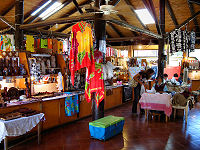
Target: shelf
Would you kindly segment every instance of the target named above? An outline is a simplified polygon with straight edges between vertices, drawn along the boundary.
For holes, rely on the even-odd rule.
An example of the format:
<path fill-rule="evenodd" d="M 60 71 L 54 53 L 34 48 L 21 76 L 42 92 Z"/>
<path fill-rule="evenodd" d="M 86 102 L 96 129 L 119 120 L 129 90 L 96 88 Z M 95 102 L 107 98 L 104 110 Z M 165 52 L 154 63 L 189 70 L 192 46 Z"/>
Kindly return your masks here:
<path fill-rule="evenodd" d="M 2 78 L 3 79 L 10 78 L 14 78 L 19 79 L 28 77 L 28 75 L 21 75 L 17 76 L 0 76 L 0 80 Z"/>

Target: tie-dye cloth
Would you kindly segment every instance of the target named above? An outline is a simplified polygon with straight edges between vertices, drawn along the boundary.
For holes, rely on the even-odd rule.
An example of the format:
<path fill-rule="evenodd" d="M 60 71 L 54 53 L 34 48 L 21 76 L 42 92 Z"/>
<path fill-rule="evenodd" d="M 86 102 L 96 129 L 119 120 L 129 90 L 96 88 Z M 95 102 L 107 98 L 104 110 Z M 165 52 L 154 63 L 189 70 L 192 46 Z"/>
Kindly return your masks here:
<path fill-rule="evenodd" d="M 76 114 L 79 113 L 79 106 L 78 95 L 73 95 L 75 96 L 70 96 L 65 98 L 65 112 L 66 116 L 71 116 Z"/>

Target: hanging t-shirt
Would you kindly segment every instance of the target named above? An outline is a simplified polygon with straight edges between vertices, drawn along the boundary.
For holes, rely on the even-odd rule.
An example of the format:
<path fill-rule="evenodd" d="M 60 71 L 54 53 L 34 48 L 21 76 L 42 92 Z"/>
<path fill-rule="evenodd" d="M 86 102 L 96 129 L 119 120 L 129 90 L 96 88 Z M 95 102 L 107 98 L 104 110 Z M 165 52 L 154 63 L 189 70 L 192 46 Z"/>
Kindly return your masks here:
<path fill-rule="evenodd" d="M 41 48 L 47 48 L 48 44 L 48 43 L 47 39 L 41 39 Z"/>
<path fill-rule="evenodd" d="M 85 22 L 81 21 L 73 26 L 72 29 L 71 42 L 70 59 L 70 63 L 69 63 L 71 74 L 71 79 L 73 86 L 74 84 L 74 79 L 75 71 L 85 67 L 89 67 L 91 64 L 91 53 L 93 49 L 93 42 L 91 25 Z"/>
<path fill-rule="evenodd" d="M 26 51 L 34 52 L 34 37 L 30 35 L 26 35 Z"/>
<path fill-rule="evenodd" d="M 48 39 L 48 49 L 53 49 L 52 40 L 53 39 Z"/>
<path fill-rule="evenodd" d="M 57 39 L 53 39 L 53 44 L 52 42 L 53 46 L 53 53 L 56 54 L 58 49 L 58 43 Z"/>

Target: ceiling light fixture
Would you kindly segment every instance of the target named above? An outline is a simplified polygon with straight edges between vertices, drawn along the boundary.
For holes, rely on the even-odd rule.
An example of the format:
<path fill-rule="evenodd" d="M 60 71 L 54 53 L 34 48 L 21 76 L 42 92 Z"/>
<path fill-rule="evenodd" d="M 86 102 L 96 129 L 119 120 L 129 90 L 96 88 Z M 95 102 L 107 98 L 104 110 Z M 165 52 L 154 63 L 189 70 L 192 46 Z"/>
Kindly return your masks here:
<path fill-rule="evenodd" d="M 136 13 L 140 19 L 144 24 L 155 24 L 155 22 L 153 18 L 147 9 L 139 9 L 134 11 L 136 12 Z"/>
<path fill-rule="evenodd" d="M 48 1 L 35 11 L 31 14 L 31 16 L 35 16 L 38 12 L 48 5 L 52 0 L 50 0 Z"/>
<path fill-rule="evenodd" d="M 65 5 L 59 2 L 56 2 L 53 4 L 46 10 L 41 14 L 40 15 L 39 17 L 43 19 L 41 20 L 44 20 L 55 13 L 56 12 L 61 9 L 61 8 Z"/>

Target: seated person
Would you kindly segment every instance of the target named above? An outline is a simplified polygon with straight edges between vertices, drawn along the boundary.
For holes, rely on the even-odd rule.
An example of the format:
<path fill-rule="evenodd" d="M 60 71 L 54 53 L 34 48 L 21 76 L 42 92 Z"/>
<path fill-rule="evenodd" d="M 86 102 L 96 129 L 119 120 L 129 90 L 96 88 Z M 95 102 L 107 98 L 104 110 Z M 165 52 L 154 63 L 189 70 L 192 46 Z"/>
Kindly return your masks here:
<path fill-rule="evenodd" d="M 163 83 L 167 83 L 165 82 L 169 81 L 168 78 L 168 74 L 164 74 L 163 76 L 164 80 L 163 78 Z"/>
<path fill-rule="evenodd" d="M 180 73 L 180 78 L 179 76 L 178 81 L 180 84 L 181 85 L 183 81 L 183 73 Z"/>
<path fill-rule="evenodd" d="M 159 76 L 158 75 L 157 79 L 152 88 L 154 88 L 156 92 L 160 93 L 160 94 L 164 93 L 168 91 L 167 87 L 165 83 L 163 83 L 163 78 Z"/>
<path fill-rule="evenodd" d="M 180 85 L 180 83 L 175 79 L 179 76 L 178 75 L 176 72 L 173 77 L 170 81 L 172 84 L 176 85 Z"/>

